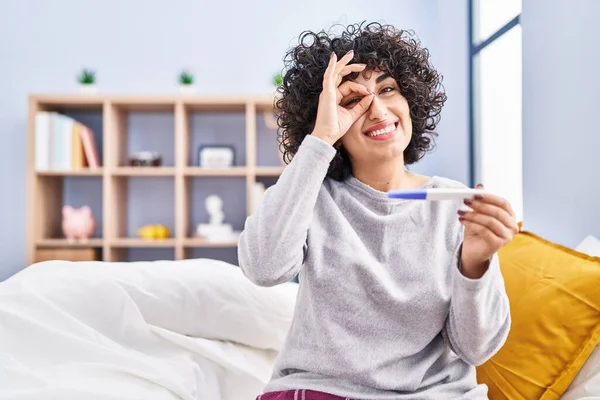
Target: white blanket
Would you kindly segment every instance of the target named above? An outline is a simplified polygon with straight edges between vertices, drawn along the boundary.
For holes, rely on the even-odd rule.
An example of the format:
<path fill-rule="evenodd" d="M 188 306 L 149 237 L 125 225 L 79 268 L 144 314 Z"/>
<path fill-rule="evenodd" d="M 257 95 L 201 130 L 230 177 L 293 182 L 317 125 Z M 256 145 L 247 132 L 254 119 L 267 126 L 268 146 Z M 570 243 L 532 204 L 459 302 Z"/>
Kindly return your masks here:
<path fill-rule="evenodd" d="M 125 263 L 82 263 L 54 262 L 35 265 L 0 284 L 0 400 L 135 400 L 251 400 L 259 394 L 270 376 L 281 334 L 285 332 L 292 316 L 295 284 L 268 291 L 247 286 L 244 279 L 223 279 L 240 274 L 238 268 L 207 260 L 190 260 L 185 262 Z M 211 313 L 218 312 L 230 319 L 237 313 L 251 314 L 257 310 L 290 316 L 275 320 L 277 336 L 273 337 L 274 349 L 252 347 L 242 342 L 247 337 L 252 344 L 258 336 L 267 344 L 272 331 L 269 326 L 269 318 L 254 325 L 248 322 L 248 315 L 240 319 L 247 322 L 237 330 L 248 334 L 234 338 L 237 342 L 225 339 L 233 334 L 230 321 L 223 321 L 223 329 Z M 242 293 L 252 294 L 239 299 L 245 308 L 224 304 L 230 315 L 205 305 L 218 303 L 218 298 L 197 298 L 216 292 L 208 290 L 193 292 L 195 270 L 205 283 L 204 288 L 235 281 Z M 203 319 L 210 323 L 211 338 L 186 335 L 147 321 L 177 321 L 178 327 L 188 320 L 198 327 Z M 184 286 L 167 287 L 178 281 L 166 278 L 184 275 Z M 144 299 L 151 299 L 163 308 L 150 308 Z M 265 304 L 272 304 L 277 310 L 264 309 Z M 171 298 L 158 298 L 167 293 Z M 216 338 L 221 332 L 224 339 Z"/>
<path fill-rule="evenodd" d="M 32 266 L 0 284 L 0 400 L 254 400 L 269 379 L 277 351 L 282 347 L 293 313 L 298 285 L 288 284 L 272 288 L 256 287 L 243 277 L 237 267 L 215 260 L 198 260 L 127 263 L 93 263 L 47 262 Z M 600 349 L 598 347 L 561 400 L 600 400 Z"/>

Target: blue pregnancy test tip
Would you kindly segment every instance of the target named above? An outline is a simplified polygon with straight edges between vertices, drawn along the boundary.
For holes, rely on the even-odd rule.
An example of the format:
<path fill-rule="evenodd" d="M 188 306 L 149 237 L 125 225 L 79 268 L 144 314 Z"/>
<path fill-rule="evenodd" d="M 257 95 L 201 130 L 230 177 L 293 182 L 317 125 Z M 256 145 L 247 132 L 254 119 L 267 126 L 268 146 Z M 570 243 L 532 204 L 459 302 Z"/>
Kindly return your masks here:
<path fill-rule="evenodd" d="M 412 190 L 392 191 L 388 192 L 388 198 L 401 199 L 410 199 L 425 200 L 427 197 L 427 191 L 423 189 L 417 190 Z"/>

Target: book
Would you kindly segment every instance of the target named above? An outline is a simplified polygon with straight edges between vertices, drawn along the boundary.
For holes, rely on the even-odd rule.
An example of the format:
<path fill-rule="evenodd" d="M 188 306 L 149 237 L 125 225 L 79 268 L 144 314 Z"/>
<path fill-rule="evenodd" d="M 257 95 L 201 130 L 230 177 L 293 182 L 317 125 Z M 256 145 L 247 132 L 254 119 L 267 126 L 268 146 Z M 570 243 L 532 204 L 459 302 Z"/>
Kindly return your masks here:
<path fill-rule="evenodd" d="M 36 171 L 71 171 L 86 168 L 97 168 L 101 166 L 98 150 L 95 143 L 95 133 L 91 128 L 69 116 L 57 112 L 41 111 L 35 115 L 35 133 L 34 137 L 35 165 Z"/>

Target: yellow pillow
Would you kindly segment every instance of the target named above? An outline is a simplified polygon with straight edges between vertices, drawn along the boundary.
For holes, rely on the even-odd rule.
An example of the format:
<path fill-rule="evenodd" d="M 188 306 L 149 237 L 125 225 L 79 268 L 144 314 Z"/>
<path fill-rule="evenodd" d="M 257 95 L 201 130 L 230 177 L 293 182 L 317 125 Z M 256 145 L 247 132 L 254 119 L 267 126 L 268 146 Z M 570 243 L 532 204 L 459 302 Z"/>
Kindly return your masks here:
<path fill-rule="evenodd" d="M 516 235 L 513 241 L 499 252 L 500 263 L 510 301 L 512 325 L 507 341 L 500 351 L 487 362 L 477 368 L 477 380 L 488 385 L 490 400 L 508 399 L 513 400 L 555 400 L 560 398 L 594 349 L 600 342 L 600 257 L 591 257 L 541 238 L 531 233 L 522 231 Z"/>

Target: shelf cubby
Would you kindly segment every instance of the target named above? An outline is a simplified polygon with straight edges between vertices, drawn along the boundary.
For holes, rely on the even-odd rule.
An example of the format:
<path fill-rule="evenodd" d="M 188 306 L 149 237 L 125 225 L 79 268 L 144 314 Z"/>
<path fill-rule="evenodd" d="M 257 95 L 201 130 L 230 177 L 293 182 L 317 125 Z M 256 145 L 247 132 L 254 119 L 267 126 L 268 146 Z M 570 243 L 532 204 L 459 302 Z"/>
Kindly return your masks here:
<path fill-rule="evenodd" d="M 157 176 L 110 176 L 110 184 L 114 198 L 108 201 L 116 207 L 110 212 L 114 217 L 110 225 L 112 229 L 109 233 L 110 240 L 117 242 L 122 239 L 137 238 L 137 230 L 143 226 L 151 224 L 163 224 L 168 228 L 172 236 L 175 229 L 174 184 L 173 177 Z"/>
<path fill-rule="evenodd" d="M 132 104 L 124 102 L 117 102 L 109 105 L 112 122 L 110 131 L 111 147 L 110 152 L 114 157 L 110 159 L 109 167 L 117 169 L 115 172 L 147 169 L 149 167 L 131 167 L 129 162 L 130 157 L 139 152 L 157 152 L 161 157 L 161 166 L 149 168 L 157 170 L 164 168 L 173 168 L 175 164 L 175 102 L 169 102 L 150 104 Z"/>
<path fill-rule="evenodd" d="M 245 191 L 245 187 L 246 183 L 244 177 L 237 177 L 198 177 L 188 178 L 186 183 L 189 187 L 189 217 L 187 233 L 186 237 L 195 239 L 196 226 L 201 223 L 208 223 L 210 220 L 210 216 L 206 210 L 205 203 L 206 198 L 211 195 L 216 195 L 221 198 L 224 217 L 223 223 L 231 225 L 234 231 L 241 231 L 247 215 L 247 209 Z"/>
<path fill-rule="evenodd" d="M 98 153 L 100 166 L 104 166 L 104 129 L 106 117 L 103 100 L 90 98 L 80 101 L 68 98 L 64 99 L 56 97 L 50 97 L 43 100 L 37 101 L 30 99 L 30 128 L 33 129 L 36 121 L 35 118 L 36 113 L 42 111 L 53 113 L 57 113 L 79 122 L 88 127 L 93 132 L 94 144 Z M 35 158 L 32 159 L 34 170 L 39 175 L 65 176 L 76 175 L 102 175 L 102 168 L 90 168 L 86 166 L 65 168 L 65 166 L 59 166 L 53 165 L 51 160 L 45 171 L 36 169 Z M 60 128 L 57 121 L 49 121 L 49 141 L 48 145 L 52 146 L 52 141 L 58 141 L 61 136 L 55 132 Z M 30 149 L 35 157 L 35 143 L 31 143 Z M 35 130 L 33 130 L 31 135 L 35 135 Z M 60 144 L 54 144 L 55 147 Z M 55 151 L 52 148 L 50 152 Z"/>
<path fill-rule="evenodd" d="M 130 256 L 137 253 L 128 250 L 139 248 L 175 248 L 176 244 L 175 237 L 174 178 L 158 174 L 150 175 L 123 176 L 116 175 L 109 177 L 109 184 L 113 198 L 106 201 L 112 217 L 108 222 L 110 228 L 107 233 L 108 246 L 106 258 L 113 261 L 131 261 L 135 259 Z M 144 226 L 154 224 L 163 224 L 169 231 L 169 237 L 162 239 L 146 239 L 138 236 L 138 230 Z"/>
<path fill-rule="evenodd" d="M 233 168 L 243 168 L 247 166 L 246 153 L 246 113 L 245 104 L 233 104 L 228 107 L 217 107 L 217 109 L 208 109 L 204 106 L 199 106 L 195 104 L 185 106 L 186 145 L 188 154 L 187 161 L 185 165 L 189 170 L 200 169 L 199 151 L 202 147 L 211 146 L 223 146 L 232 147 L 234 154 Z"/>
<path fill-rule="evenodd" d="M 102 199 L 103 193 L 103 182 L 101 177 L 91 176 L 70 176 L 63 179 L 63 204 L 78 208 L 85 206 L 89 206 L 95 219 L 96 225 L 92 238 L 103 238 L 103 224 L 104 224 Z"/>
<path fill-rule="evenodd" d="M 40 174 L 33 179 L 33 186 L 39 195 L 30 206 L 35 207 L 36 220 L 31 222 L 35 224 L 33 235 L 29 236 L 30 245 L 40 249 L 94 248 L 94 254 L 101 254 L 104 245 L 103 234 L 103 225 L 104 221 L 102 208 L 103 186 L 102 176 L 76 174 L 68 175 L 66 171 L 63 175 L 54 175 Z M 68 240 L 65 236 L 62 228 L 63 208 L 67 204 L 77 209 L 85 205 L 89 206 L 95 219 L 95 227 L 91 237 L 86 240 Z"/>

